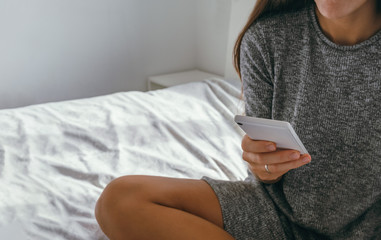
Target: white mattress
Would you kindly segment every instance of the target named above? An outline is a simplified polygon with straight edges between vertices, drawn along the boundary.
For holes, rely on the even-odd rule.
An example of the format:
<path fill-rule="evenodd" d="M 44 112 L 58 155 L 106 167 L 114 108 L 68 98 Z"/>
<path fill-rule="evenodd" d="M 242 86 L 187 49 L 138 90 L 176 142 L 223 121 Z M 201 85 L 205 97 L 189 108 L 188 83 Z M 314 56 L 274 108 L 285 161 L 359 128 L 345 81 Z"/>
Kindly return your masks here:
<path fill-rule="evenodd" d="M 240 99 L 240 89 L 220 79 L 209 79 L 202 82 L 191 83 L 153 92 L 127 92 L 87 99 L 39 105 L 17 109 L 0 111 L 0 235 L 9 239 L 106 239 L 97 224 L 93 213 L 96 200 L 106 185 L 113 179 L 120 176 L 138 174 L 177 177 L 182 178 L 197 178 L 207 176 L 219 179 L 242 180 L 247 176 L 246 165 L 242 160 L 240 146 L 242 133 L 233 121 L 234 115 L 243 113 L 243 103 Z"/>

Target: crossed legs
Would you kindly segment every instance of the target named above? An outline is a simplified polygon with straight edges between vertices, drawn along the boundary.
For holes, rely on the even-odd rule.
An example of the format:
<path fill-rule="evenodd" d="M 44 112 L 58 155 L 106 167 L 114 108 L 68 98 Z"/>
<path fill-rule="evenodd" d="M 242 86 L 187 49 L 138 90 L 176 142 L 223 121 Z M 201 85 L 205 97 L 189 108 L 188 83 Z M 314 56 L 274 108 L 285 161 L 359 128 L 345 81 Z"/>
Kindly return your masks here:
<path fill-rule="evenodd" d="M 112 240 L 138 239 L 140 240 L 151 239 L 180 239 L 185 240 L 208 239 L 233 240 L 233 237 L 223 230 L 223 223 L 221 210 L 219 202 L 213 190 L 207 183 L 202 180 L 176 179 L 171 178 L 144 176 L 125 176 L 112 181 L 105 189 L 98 201 L 96 206 L 95 213 L 98 223 L 105 234 Z"/>

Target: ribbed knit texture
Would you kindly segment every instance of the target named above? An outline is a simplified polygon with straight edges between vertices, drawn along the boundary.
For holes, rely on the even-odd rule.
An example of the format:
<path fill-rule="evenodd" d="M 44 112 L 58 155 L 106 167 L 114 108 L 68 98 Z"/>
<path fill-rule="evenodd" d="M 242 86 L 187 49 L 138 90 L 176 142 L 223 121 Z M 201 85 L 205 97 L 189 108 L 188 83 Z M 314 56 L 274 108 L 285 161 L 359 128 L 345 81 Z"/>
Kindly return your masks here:
<path fill-rule="evenodd" d="M 288 238 L 303 239 L 381 239 L 381 31 L 362 43 L 351 46 L 341 46 L 332 42 L 322 33 L 315 15 L 315 5 L 298 11 L 265 16 L 255 22 L 245 34 L 241 47 L 241 70 L 247 115 L 282 120 L 290 122 L 312 157 L 311 163 L 287 173 L 280 182 L 273 184 L 260 184 L 258 188 L 263 188 L 264 200 L 269 198 L 277 211 L 277 216 L 273 216 L 271 212 L 262 215 L 263 221 L 280 218 L 283 223 L 278 227 L 283 229 Z M 254 202 L 246 211 L 257 208 Z M 224 212 L 228 212 L 230 208 L 223 205 Z M 235 191 L 228 187 L 226 191 Z M 247 236 L 239 239 L 251 239 Z M 207 181 L 213 186 L 213 181 Z"/>

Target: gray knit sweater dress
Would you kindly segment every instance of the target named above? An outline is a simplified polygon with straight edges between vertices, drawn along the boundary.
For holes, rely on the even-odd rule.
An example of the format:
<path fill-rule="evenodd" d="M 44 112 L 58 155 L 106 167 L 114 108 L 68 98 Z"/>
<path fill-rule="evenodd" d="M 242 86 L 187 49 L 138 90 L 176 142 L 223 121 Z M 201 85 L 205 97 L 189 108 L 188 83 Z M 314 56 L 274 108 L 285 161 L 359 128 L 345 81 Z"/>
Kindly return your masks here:
<path fill-rule="evenodd" d="M 381 239 L 381 30 L 366 41 L 352 46 L 340 46 L 329 40 L 321 30 L 315 14 L 315 5 L 311 5 L 297 11 L 268 15 L 260 18 L 247 31 L 241 44 L 241 70 L 247 115 L 290 122 L 312 157 L 311 163 L 290 171 L 283 176 L 282 180 L 274 184 L 261 183 L 250 177 L 245 181 L 222 181 L 204 178 L 211 186 L 219 199 L 222 210 L 225 230 L 238 240 L 247 239 Z"/>

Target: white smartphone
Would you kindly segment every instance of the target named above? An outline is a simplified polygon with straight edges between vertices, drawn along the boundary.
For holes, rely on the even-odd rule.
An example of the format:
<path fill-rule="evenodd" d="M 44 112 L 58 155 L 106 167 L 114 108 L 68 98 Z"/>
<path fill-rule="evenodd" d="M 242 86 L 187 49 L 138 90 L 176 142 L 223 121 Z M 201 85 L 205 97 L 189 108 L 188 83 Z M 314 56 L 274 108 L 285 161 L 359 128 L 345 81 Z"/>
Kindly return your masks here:
<path fill-rule="evenodd" d="M 263 140 L 270 141 L 276 143 L 277 148 L 280 148 L 298 150 L 302 154 L 308 154 L 306 149 L 289 122 L 283 121 L 260 118 L 250 117 L 246 116 L 236 115 L 234 119 L 235 121 L 240 127 L 251 139 L 256 140 Z"/>

